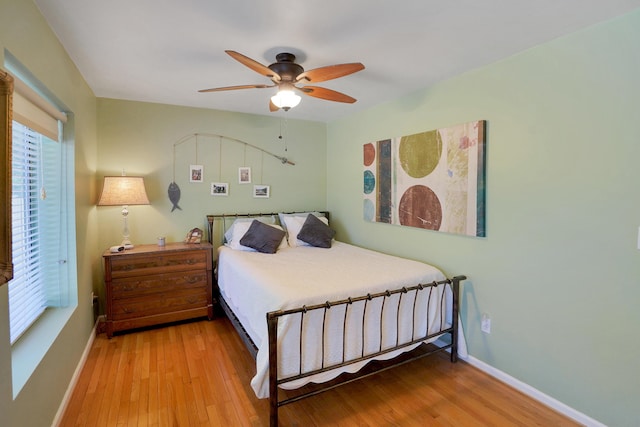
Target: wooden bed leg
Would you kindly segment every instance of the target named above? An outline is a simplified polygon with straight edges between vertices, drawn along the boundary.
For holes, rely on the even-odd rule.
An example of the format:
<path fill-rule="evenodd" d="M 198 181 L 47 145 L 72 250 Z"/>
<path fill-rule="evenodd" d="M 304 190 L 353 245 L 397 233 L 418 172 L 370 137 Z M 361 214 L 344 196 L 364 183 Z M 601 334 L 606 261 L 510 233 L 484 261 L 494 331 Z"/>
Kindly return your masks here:
<path fill-rule="evenodd" d="M 278 427 L 278 390 L 277 385 L 278 369 L 277 346 L 277 336 L 278 316 L 271 312 L 267 314 L 268 335 L 269 353 L 269 389 L 270 411 L 270 427 Z"/>

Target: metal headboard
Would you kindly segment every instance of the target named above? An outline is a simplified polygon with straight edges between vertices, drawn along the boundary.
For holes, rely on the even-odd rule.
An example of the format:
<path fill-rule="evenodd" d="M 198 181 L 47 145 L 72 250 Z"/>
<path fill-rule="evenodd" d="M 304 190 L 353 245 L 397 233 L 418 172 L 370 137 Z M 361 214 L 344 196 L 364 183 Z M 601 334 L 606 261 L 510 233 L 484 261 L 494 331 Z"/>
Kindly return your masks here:
<path fill-rule="evenodd" d="M 305 211 L 293 211 L 281 212 L 259 213 L 240 213 L 218 214 L 211 214 L 207 215 L 208 236 L 207 236 L 209 243 L 213 244 L 215 249 L 216 248 L 224 243 L 224 233 L 236 219 L 241 218 L 275 217 L 274 218 L 275 223 L 279 224 L 279 213 L 288 214 L 299 214 L 309 212 L 318 212 L 330 220 L 330 215 L 329 211 L 311 210 Z M 216 227 L 216 222 L 221 220 L 221 226 Z"/>

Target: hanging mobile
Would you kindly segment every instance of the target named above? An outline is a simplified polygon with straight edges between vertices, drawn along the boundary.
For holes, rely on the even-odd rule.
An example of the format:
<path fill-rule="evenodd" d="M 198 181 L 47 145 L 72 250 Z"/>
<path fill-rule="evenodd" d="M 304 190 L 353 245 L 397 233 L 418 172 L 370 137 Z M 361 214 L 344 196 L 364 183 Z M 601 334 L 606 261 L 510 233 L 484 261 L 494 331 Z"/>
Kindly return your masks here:
<path fill-rule="evenodd" d="M 168 197 L 172 204 L 171 213 L 176 209 L 183 210 L 178 204 L 181 196 L 181 191 L 179 187 L 175 181 L 175 145 L 174 143 L 173 152 L 173 181 L 169 184 L 168 191 Z"/>

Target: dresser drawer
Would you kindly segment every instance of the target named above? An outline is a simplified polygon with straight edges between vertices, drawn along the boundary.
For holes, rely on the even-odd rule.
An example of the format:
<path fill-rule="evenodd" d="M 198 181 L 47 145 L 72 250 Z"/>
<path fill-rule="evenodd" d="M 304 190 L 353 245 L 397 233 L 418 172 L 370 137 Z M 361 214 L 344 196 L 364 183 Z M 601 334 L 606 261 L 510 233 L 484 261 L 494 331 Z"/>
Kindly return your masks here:
<path fill-rule="evenodd" d="M 198 307 L 206 307 L 208 302 L 208 296 L 205 289 L 183 289 L 164 292 L 148 296 L 143 296 L 112 301 L 112 315 L 111 320 L 116 321 L 126 319 L 143 317 L 190 309 Z"/>
<path fill-rule="evenodd" d="M 208 251 L 185 251 L 181 252 L 167 253 L 150 255 L 140 254 L 119 257 L 114 255 L 111 260 L 111 275 L 112 279 L 136 276 L 144 276 L 162 273 L 181 271 L 205 270 L 207 267 L 207 256 L 211 253 Z"/>
<path fill-rule="evenodd" d="M 201 289 L 206 290 L 208 283 L 207 272 L 204 270 L 192 272 L 188 271 L 148 276 L 136 276 L 114 279 L 111 284 L 111 296 L 114 300 L 154 294 L 168 291 L 188 289 Z"/>

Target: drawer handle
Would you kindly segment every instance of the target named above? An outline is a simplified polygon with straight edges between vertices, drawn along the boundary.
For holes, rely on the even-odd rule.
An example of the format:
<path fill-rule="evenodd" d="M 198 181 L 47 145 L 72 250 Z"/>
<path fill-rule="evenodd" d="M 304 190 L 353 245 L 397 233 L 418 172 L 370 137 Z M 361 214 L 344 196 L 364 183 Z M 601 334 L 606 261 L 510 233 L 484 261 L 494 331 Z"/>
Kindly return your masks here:
<path fill-rule="evenodd" d="M 184 278 L 186 282 L 190 283 L 188 284 L 193 284 L 198 282 L 199 281 L 199 277 L 189 276 L 185 276 Z"/>
<path fill-rule="evenodd" d="M 189 304 L 196 304 L 194 303 L 198 302 L 198 298 L 194 297 L 190 297 L 192 298 L 188 298 L 187 300 Z"/>
<path fill-rule="evenodd" d="M 129 309 L 131 308 L 124 307 L 123 310 L 126 314 L 130 314 L 134 312 L 134 310 Z"/>
<path fill-rule="evenodd" d="M 197 261 L 192 259 L 188 259 L 187 261 L 186 259 L 186 263 L 189 265 L 192 265 L 197 263 Z"/>

